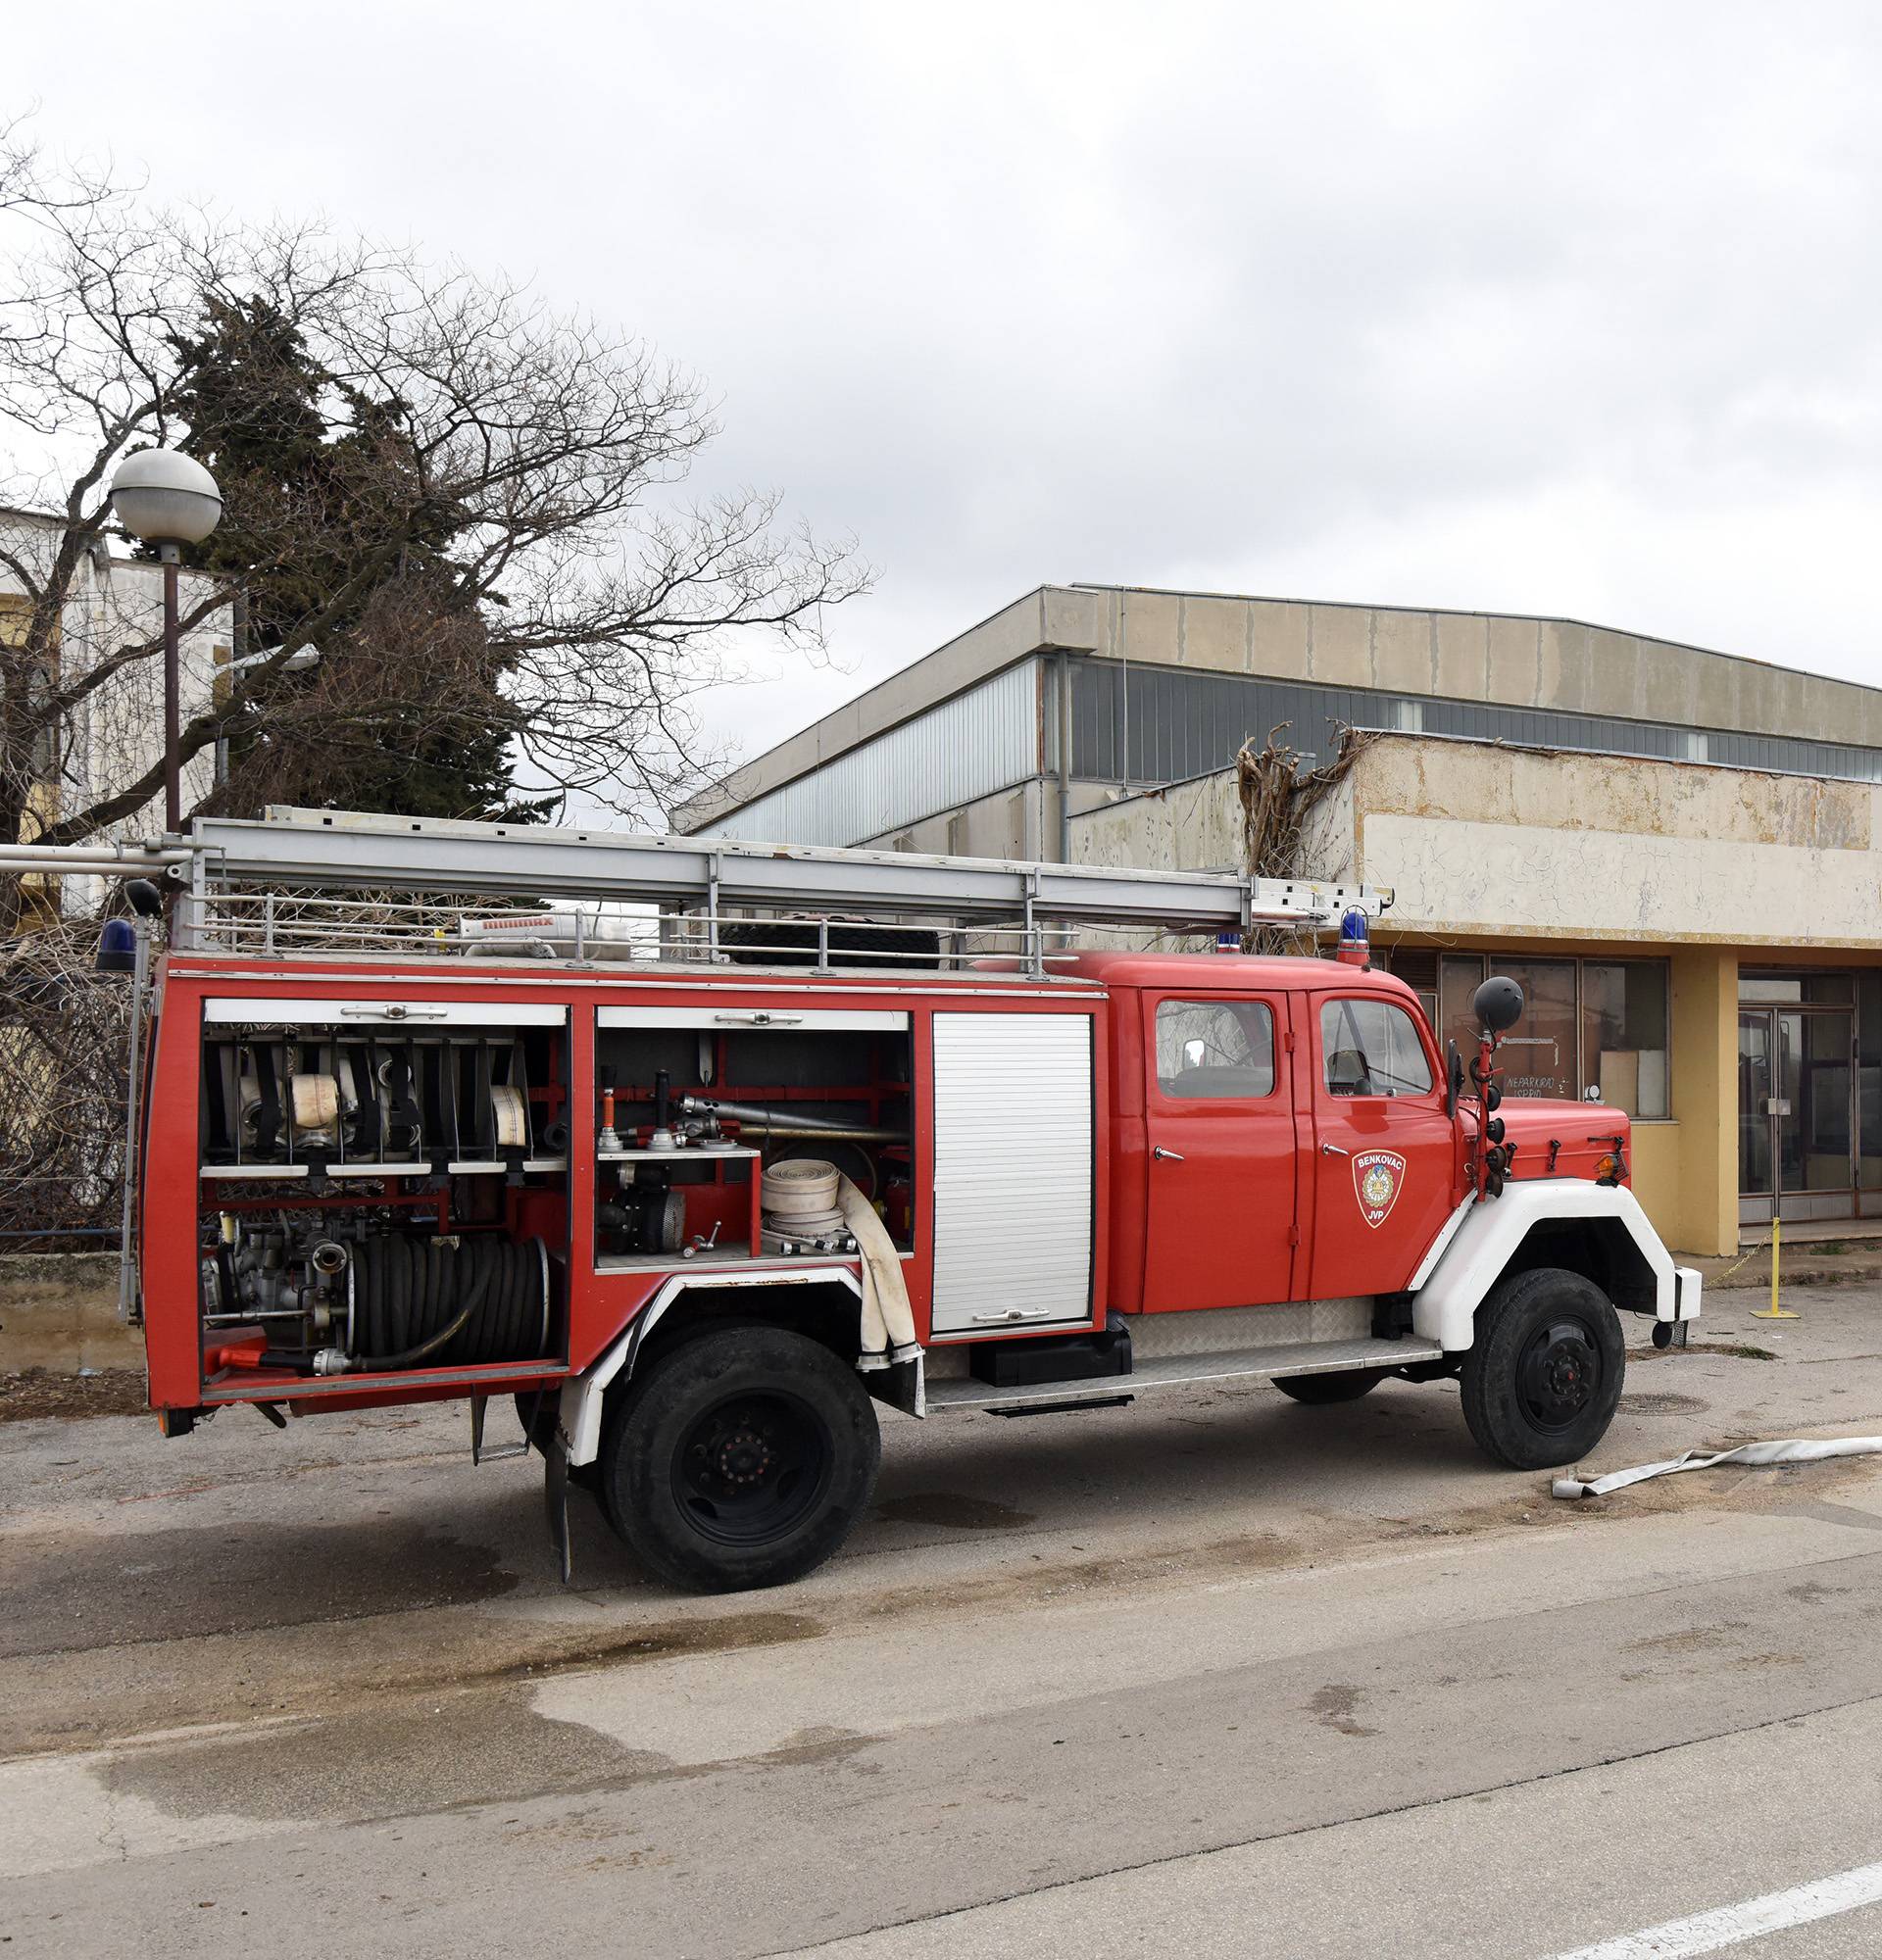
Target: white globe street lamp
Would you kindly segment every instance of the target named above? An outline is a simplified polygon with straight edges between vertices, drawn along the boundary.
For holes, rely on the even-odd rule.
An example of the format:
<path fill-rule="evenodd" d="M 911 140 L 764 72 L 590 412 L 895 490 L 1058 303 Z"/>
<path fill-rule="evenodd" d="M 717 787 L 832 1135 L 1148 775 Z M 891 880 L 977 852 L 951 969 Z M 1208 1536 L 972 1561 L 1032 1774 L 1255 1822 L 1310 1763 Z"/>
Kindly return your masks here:
<path fill-rule="evenodd" d="M 164 639 L 166 831 L 180 833 L 179 720 L 178 570 L 181 546 L 200 544 L 214 531 L 223 512 L 222 495 L 211 473 L 193 459 L 176 452 L 160 449 L 140 452 L 124 460 L 113 477 L 110 498 L 120 519 L 128 533 L 157 547 L 164 573 Z"/>

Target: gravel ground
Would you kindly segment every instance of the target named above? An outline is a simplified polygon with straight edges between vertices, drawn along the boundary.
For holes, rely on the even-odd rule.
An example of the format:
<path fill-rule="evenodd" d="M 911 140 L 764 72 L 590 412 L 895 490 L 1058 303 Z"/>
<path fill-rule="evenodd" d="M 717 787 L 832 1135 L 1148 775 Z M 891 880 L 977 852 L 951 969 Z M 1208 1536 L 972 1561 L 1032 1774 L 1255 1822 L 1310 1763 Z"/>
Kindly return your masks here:
<path fill-rule="evenodd" d="M 0 1423 L 44 1418 L 63 1419 L 133 1415 L 147 1411 L 145 1377 L 140 1369 L 112 1369 L 81 1376 L 31 1369 L 21 1372 L 0 1374 Z"/>

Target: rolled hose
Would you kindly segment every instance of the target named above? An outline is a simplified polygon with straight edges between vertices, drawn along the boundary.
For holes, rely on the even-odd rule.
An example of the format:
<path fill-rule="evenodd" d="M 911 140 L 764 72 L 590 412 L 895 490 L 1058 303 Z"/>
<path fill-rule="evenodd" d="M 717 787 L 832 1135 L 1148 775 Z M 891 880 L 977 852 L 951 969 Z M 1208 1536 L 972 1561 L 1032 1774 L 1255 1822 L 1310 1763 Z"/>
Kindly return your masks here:
<path fill-rule="evenodd" d="M 548 1308 L 545 1249 L 538 1238 L 519 1244 L 490 1234 L 451 1242 L 391 1237 L 365 1241 L 354 1250 L 355 1336 L 362 1350 L 352 1364 L 360 1370 L 393 1370 L 430 1359 L 443 1366 L 537 1358 L 545 1349 Z"/>

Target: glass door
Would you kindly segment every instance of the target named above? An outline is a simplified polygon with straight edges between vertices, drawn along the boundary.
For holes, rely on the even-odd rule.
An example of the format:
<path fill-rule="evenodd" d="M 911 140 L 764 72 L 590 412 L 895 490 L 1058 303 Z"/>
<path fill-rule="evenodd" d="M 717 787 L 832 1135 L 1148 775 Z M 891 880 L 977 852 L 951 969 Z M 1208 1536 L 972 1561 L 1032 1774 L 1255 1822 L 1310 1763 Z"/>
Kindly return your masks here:
<path fill-rule="evenodd" d="M 1768 1010 L 1739 1012 L 1738 1094 L 1740 1218 L 1745 1223 L 1768 1222 L 1773 1215 L 1773 1138 L 1772 1013 Z"/>
<path fill-rule="evenodd" d="M 1773 1007 L 1740 1012 L 1739 1103 L 1741 1220 L 1763 1223 L 1775 1213 L 1787 1220 L 1849 1216 L 1855 1212 L 1855 1087 L 1853 1015 L 1846 1009 Z"/>

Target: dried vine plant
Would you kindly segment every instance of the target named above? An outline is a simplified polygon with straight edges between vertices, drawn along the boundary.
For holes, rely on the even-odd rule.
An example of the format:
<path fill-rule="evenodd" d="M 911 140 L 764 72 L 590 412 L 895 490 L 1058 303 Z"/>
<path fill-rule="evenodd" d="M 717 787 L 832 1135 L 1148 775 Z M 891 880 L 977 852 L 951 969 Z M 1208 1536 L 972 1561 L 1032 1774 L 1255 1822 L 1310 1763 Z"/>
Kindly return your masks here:
<path fill-rule="evenodd" d="M 130 999 L 128 976 L 96 972 L 97 918 L 45 921 L 0 944 L 0 1251 L 114 1249 L 121 1229 Z"/>
<path fill-rule="evenodd" d="M 1373 736 L 1341 723 L 1334 759 L 1316 767 L 1303 771 L 1299 752 L 1284 739 L 1290 725 L 1282 722 L 1270 730 L 1261 750 L 1246 741 L 1236 757 L 1237 789 L 1243 814 L 1244 863 L 1250 876 L 1287 879 L 1312 875 L 1300 861 L 1304 826 L 1314 809 L 1350 773 Z M 1257 925 L 1244 935 L 1244 953 L 1284 953 L 1297 951 L 1296 935 L 1283 928 Z"/>

